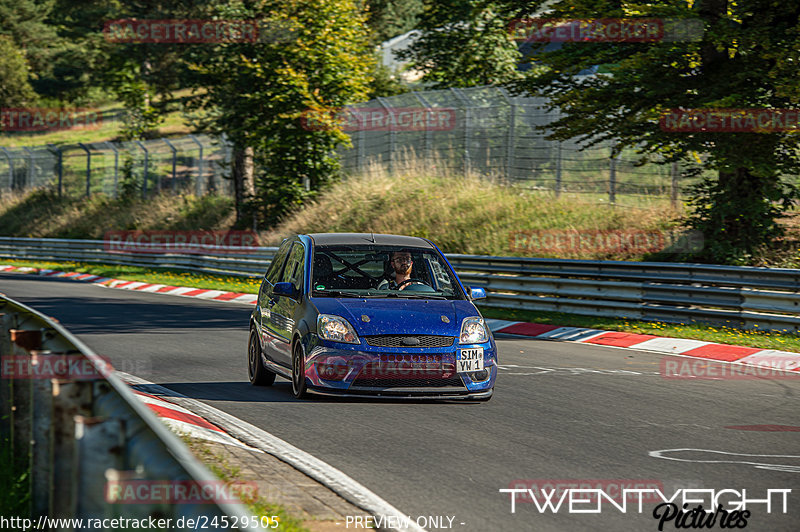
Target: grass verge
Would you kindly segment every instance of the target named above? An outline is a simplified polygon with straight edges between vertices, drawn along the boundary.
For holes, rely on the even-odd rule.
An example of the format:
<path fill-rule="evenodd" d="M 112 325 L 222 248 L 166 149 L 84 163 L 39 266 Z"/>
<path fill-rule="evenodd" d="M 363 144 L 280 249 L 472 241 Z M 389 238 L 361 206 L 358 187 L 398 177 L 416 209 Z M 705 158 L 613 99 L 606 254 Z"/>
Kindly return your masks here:
<path fill-rule="evenodd" d="M 30 498 L 30 470 L 19 472 L 12 453 L 11 444 L 6 436 L 0 442 L 0 516 L 7 517 L 28 517 Z M 0 423 L 4 423 L 8 421 L 3 419 Z"/>
<path fill-rule="evenodd" d="M 481 308 L 481 313 L 487 318 L 540 323 L 553 325 L 591 328 L 640 334 L 645 334 L 686 339 L 693 339 L 716 343 L 795 352 L 800 352 L 800 336 L 793 334 L 774 331 L 746 331 L 741 329 L 695 323 L 691 324 L 675 324 L 663 322 L 651 322 L 620 318 L 611 318 L 579 315 L 555 312 L 551 312 Z"/>
<path fill-rule="evenodd" d="M 733 328 L 700 324 L 674 324 L 662 322 L 650 322 L 630 319 L 587 316 L 573 314 L 509 309 L 480 308 L 484 317 L 516 321 L 523 321 L 565 326 L 570 326 L 698 340 L 718 343 L 795 352 L 800 352 L 800 335 L 770 331 L 749 331 Z M 0 264 L 75 271 L 127 280 L 247 293 L 257 294 L 261 279 L 238 278 L 185 272 L 173 270 L 110 265 L 95 265 L 76 263 L 52 263 L 6 260 L 0 259 Z"/>
<path fill-rule="evenodd" d="M 62 263 L 10 260 L 0 258 L 0 264 L 7 264 L 16 266 L 77 272 L 124 280 L 139 281 L 155 284 L 160 284 L 245 293 L 257 293 L 261 282 L 261 278 L 248 278 L 189 272 L 174 269 L 162 268 L 148 268 L 132 266 L 67 262 Z"/>
<path fill-rule="evenodd" d="M 241 469 L 229 463 L 224 455 L 212 452 L 206 445 L 204 441 L 184 434 L 179 436 L 198 459 L 222 481 L 228 483 L 234 483 L 241 480 Z M 288 532 L 308 532 L 307 528 L 303 527 L 301 520 L 294 517 L 284 507 L 270 502 L 259 496 L 248 498 L 243 498 L 242 502 L 252 515 L 258 517 L 265 516 L 278 518 L 278 527 L 269 529 Z"/>

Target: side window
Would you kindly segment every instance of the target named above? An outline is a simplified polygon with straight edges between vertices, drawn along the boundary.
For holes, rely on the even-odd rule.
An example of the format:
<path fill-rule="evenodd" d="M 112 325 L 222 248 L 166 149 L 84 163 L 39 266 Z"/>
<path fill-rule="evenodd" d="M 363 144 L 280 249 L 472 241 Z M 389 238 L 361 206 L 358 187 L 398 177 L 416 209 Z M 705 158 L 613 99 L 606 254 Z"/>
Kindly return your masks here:
<path fill-rule="evenodd" d="M 277 281 L 278 276 L 280 272 L 291 245 L 291 241 L 287 240 L 280 247 L 266 271 L 265 278 L 270 284 L 274 285 Z"/>
<path fill-rule="evenodd" d="M 281 277 L 281 282 L 291 282 L 298 288 L 302 290 L 303 288 L 304 273 L 305 251 L 301 242 L 296 242 L 292 248 L 287 261 L 286 266 Z"/>

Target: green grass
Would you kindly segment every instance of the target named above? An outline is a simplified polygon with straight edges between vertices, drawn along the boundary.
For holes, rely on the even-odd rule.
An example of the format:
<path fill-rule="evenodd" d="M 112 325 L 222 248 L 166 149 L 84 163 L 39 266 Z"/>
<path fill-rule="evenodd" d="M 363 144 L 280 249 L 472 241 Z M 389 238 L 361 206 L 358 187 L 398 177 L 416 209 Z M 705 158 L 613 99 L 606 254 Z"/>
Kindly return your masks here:
<path fill-rule="evenodd" d="M 18 472 L 8 437 L 0 441 L 0 516 L 7 517 L 29 517 L 30 492 L 30 471 Z M 6 420 L 0 420 L 0 423 L 6 423 Z"/>
<path fill-rule="evenodd" d="M 43 189 L 20 196 L 0 195 L 0 236 L 101 239 L 108 230 L 223 230 L 231 228 L 234 218 L 233 200 L 228 197 L 209 195 L 202 196 L 161 194 L 145 200 L 138 197 L 127 199 L 115 199 L 101 195 L 84 198 L 59 197 L 55 192 Z"/>
<path fill-rule="evenodd" d="M 481 308 L 482 316 L 489 318 L 588 328 L 698 340 L 717 343 L 794 352 L 800 353 L 800 335 L 775 331 L 748 331 L 735 328 L 695 323 L 691 324 L 675 324 L 663 322 L 650 322 L 630 319 L 587 316 L 555 312 L 498 309 L 492 308 Z"/>
<path fill-rule="evenodd" d="M 119 140 L 124 122 L 124 116 L 116 119 L 104 119 L 99 127 L 85 128 L 78 127 L 66 130 L 21 132 L 12 132 L 0 134 L 0 144 L 6 147 L 13 148 L 25 146 L 36 146 L 50 144 L 60 145 L 65 144 L 90 143 Z M 186 89 L 174 93 L 168 105 L 171 110 L 164 115 L 164 121 L 153 131 L 148 134 L 152 138 L 185 136 L 193 132 L 187 121 L 181 109 L 181 100 L 188 96 L 191 90 Z M 106 113 L 116 113 L 122 111 L 121 103 L 117 102 L 107 102 L 99 105 L 83 105 L 78 107 L 92 109 Z M 54 106 L 44 105 L 43 108 L 50 108 Z"/>
<path fill-rule="evenodd" d="M 160 284 L 229 291 L 243 293 L 257 293 L 260 285 L 261 278 L 248 278 L 189 272 L 174 269 L 162 268 L 147 268 L 132 266 L 67 262 L 60 263 L 52 262 L 9 260 L 0 258 L 0 264 L 7 264 L 18 266 L 78 272 L 125 280 L 140 281 L 156 284 Z M 264 268 L 266 272 L 266 263 Z"/>

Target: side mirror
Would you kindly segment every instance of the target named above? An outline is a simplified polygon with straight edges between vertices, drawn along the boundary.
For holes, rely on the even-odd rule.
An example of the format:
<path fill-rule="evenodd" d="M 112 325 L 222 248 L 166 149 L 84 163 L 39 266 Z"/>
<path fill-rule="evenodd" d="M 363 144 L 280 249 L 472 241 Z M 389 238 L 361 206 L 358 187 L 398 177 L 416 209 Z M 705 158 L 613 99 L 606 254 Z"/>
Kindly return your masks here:
<path fill-rule="evenodd" d="M 487 297 L 485 289 L 481 287 L 469 287 L 470 293 L 470 297 L 472 300 L 483 299 Z"/>
<path fill-rule="evenodd" d="M 288 282 L 279 282 L 274 285 L 272 292 L 273 296 L 281 296 L 288 297 L 291 299 L 298 299 L 299 291 L 292 283 Z"/>

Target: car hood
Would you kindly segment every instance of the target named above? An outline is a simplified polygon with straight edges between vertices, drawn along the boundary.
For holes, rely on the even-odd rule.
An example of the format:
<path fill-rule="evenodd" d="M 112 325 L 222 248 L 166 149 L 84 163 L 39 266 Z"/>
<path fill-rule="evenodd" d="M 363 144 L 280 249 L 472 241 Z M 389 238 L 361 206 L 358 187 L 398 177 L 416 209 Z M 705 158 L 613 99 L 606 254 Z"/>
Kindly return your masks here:
<path fill-rule="evenodd" d="M 321 298 L 317 297 L 310 300 L 320 313 L 338 315 L 347 319 L 361 336 L 393 334 L 419 334 L 459 336 L 462 318 L 479 315 L 473 304 L 466 300 L 383 299 L 333 298 Z M 367 316 L 369 321 L 365 322 L 361 316 Z"/>

